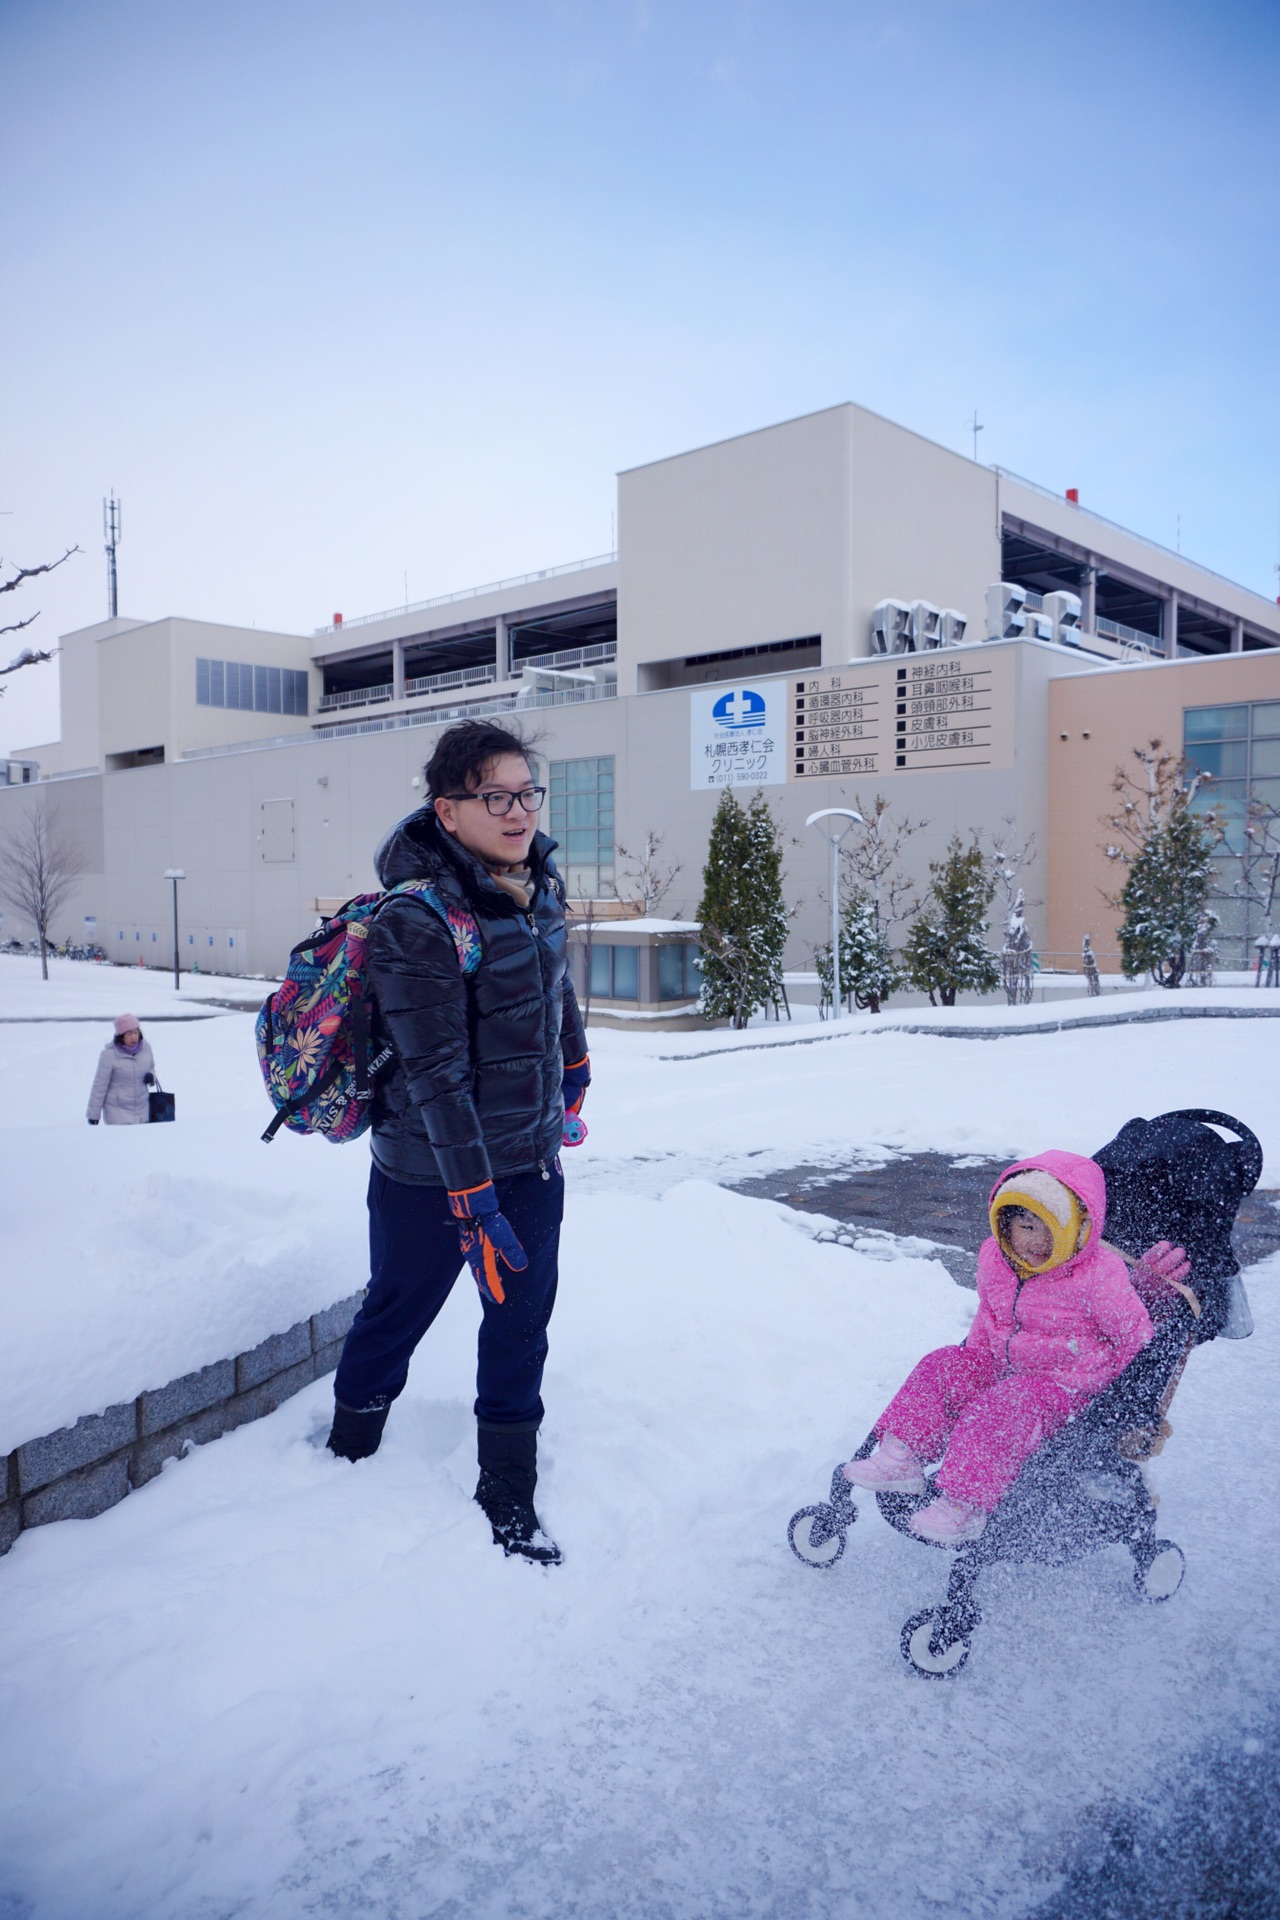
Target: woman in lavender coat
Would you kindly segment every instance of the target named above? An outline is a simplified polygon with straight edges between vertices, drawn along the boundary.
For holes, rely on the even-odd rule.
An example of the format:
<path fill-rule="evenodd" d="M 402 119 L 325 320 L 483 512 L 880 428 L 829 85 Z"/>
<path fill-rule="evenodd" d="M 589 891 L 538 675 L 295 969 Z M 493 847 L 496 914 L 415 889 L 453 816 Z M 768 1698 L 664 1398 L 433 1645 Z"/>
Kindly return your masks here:
<path fill-rule="evenodd" d="M 137 1019 L 132 1014 L 123 1014 L 114 1021 L 114 1039 L 102 1051 L 88 1101 L 87 1118 L 90 1125 L 97 1125 L 102 1118 L 108 1124 L 135 1124 L 149 1122 L 149 1090 L 155 1085 L 154 1062 L 151 1048 L 142 1035 Z"/>

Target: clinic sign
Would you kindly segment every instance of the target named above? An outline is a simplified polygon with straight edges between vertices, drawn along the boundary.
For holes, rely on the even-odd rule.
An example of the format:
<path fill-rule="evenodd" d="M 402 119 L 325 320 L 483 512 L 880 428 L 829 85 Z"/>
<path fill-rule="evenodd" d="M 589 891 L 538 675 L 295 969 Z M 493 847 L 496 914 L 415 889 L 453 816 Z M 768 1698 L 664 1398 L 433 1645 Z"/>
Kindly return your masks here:
<path fill-rule="evenodd" d="M 733 786 L 755 787 L 785 783 L 788 716 L 788 685 L 785 679 L 756 683 L 718 684 L 690 692 L 691 787 L 695 790 Z"/>

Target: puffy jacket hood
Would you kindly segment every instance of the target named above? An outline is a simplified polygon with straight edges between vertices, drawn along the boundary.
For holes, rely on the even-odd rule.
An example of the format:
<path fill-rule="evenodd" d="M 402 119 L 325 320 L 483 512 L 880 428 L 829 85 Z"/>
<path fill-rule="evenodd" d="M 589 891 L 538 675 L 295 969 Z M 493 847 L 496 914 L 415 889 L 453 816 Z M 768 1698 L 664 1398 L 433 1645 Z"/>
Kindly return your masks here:
<path fill-rule="evenodd" d="M 495 887 L 484 865 L 442 827 L 432 807 L 424 807 L 409 815 L 390 830 L 375 854 L 375 870 L 384 889 L 411 879 L 437 879 L 451 873 L 465 888 L 502 893 Z M 529 865 L 536 889 L 544 874 L 548 857 L 557 844 L 541 831 L 536 831 L 530 848 Z"/>
<path fill-rule="evenodd" d="M 1049 1269 L 1059 1275 L 1072 1270 L 1085 1251 L 1100 1241 L 1104 1231 L 1106 1215 L 1106 1185 L 1102 1169 L 1091 1159 L 1061 1150 L 1049 1150 L 1008 1166 L 994 1184 L 989 1195 L 989 1207 L 994 1208 L 997 1197 L 1008 1182 L 1016 1185 L 1016 1176 L 1037 1171 L 1046 1173 L 1068 1190 L 1078 1201 L 1088 1221 L 1088 1232 L 1084 1242 L 1070 1257 Z"/>

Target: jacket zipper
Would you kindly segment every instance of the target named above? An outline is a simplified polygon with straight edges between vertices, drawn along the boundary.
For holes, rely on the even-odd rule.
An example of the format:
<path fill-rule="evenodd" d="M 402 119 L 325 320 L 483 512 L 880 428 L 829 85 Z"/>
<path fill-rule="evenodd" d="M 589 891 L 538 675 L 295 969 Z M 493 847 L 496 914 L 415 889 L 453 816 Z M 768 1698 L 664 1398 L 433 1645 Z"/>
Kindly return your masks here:
<path fill-rule="evenodd" d="M 1014 1299 L 1011 1309 L 1011 1330 L 1006 1339 L 1006 1367 L 1012 1373 L 1012 1364 L 1010 1350 L 1012 1339 L 1016 1333 L 1021 1330 L 1017 1317 L 1018 1303 L 1022 1289 L 1026 1282 L 1025 1277 L 1017 1279 Z"/>
<path fill-rule="evenodd" d="M 536 947 L 538 938 L 537 933 L 536 918 L 531 906 L 525 913 L 525 917 Z M 551 1176 L 544 1159 L 540 1158 L 538 1162 L 538 1167 L 542 1181 L 549 1181 Z"/>

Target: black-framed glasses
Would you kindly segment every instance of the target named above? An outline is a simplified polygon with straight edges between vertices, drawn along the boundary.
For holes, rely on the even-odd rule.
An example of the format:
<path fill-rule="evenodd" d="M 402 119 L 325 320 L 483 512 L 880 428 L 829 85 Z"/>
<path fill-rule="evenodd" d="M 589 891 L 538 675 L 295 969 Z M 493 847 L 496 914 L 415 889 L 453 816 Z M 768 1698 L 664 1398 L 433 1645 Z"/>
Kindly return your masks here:
<path fill-rule="evenodd" d="M 487 790 L 478 792 L 458 793 L 441 796 L 452 801 L 481 800 L 490 815 L 500 817 L 508 815 L 517 801 L 525 813 L 534 814 L 539 812 L 545 800 L 547 790 L 544 786 L 530 786 L 515 792 L 500 790 Z"/>

